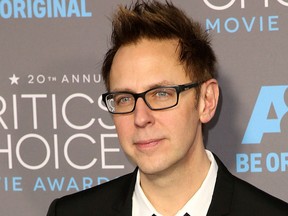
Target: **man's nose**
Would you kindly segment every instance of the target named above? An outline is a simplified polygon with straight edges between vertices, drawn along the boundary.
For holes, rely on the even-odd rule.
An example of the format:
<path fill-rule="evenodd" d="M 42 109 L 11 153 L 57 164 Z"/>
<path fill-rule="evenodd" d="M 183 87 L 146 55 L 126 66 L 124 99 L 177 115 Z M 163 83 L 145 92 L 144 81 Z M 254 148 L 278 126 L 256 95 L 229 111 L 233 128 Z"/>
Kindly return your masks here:
<path fill-rule="evenodd" d="M 138 98 L 138 99 L 136 102 L 134 113 L 134 122 L 137 127 L 145 127 L 150 124 L 154 123 L 153 111 L 150 109 L 142 98 Z"/>

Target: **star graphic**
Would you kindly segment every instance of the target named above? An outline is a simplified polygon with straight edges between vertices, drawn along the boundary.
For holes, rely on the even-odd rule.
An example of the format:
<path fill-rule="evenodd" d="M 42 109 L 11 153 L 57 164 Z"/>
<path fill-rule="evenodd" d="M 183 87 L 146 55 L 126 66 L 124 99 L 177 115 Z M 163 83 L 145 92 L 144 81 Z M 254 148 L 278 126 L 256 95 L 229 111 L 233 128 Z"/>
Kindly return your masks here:
<path fill-rule="evenodd" d="M 19 77 L 16 77 L 16 75 L 14 73 L 12 77 L 9 77 L 9 78 L 11 81 L 11 85 L 15 84 L 18 85 L 18 83 Z"/>

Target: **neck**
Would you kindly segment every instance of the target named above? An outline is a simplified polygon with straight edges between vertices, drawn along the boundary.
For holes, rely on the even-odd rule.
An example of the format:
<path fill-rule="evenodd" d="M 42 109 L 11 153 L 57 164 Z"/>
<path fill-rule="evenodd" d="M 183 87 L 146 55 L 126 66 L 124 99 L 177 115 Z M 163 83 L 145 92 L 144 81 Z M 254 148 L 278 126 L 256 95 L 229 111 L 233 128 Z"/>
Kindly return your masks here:
<path fill-rule="evenodd" d="M 204 148 L 202 144 L 200 148 L 191 150 L 194 153 L 187 159 L 183 159 L 182 163 L 175 165 L 169 169 L 157 174 L 149 175 L 145 174 L 140 171 L 141 186 L 146 196 L 151 203 L 158 212 L 164 215 L 175 215 L 193 196 L 198 190 L 201 186 L 203 182 L 206 177 L 210 167 L 210 162 Z"/>

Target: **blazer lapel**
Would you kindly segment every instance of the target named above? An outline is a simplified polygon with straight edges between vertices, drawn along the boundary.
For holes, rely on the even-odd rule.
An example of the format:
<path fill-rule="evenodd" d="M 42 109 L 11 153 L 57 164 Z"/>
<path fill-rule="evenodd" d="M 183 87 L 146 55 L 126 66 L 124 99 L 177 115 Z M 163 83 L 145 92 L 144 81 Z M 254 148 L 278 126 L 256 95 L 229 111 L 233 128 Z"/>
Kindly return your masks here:
<path fill-rule="evenodd" d="M 114 204 L 113 209 L 110 209 L 114 212 L 110 215 L 117 216 L 132 216 L 132 199 L 134 191 L 136 180 L 137 172 L 138 168 L 136 168 L 132 174 L 130 179 L 125 183 L 125 187 L 123 187 L 123 196 L 121 197 L 120 198 L 117 203 Z"/>
<path fill-rule="evenodd" d="M 220 160 L 215 154 L 214 157 L 216 161 L 218 166 L 218 170 L 216 182 L 215 186 L 211 203 L 208 211 L 207 216 L 220 216 L 229 215 L 233 194 L 234 188 L 234 182 L 231 174 Z"/>

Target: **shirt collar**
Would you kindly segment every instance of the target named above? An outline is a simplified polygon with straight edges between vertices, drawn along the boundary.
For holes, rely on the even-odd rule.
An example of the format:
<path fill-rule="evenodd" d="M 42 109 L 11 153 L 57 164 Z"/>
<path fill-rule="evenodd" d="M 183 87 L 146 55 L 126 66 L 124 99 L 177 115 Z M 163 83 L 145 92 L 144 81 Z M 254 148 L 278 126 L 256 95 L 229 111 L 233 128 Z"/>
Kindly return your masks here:
<path fill-rule="evenodd" d="M 206 153 L 211 163 L 208 173 L 201 186 L 191 199 L 186 203 L 184 207 L 177 212 L 176 216 L 182 216 L 186 213 L 190 214 L 190 216 L 205 216 L 207 213 L 211 202 L 214 189 L 216 181 L 218 166 L 215 160 L 213 155 L 210 151 L 206 150 Z M 133 195 L 132 215 L 134 216 L 139 215 L 150 216 L 154 214 L 158 216 L 161 216 L 152 205 L 147 198 L 144 193 L 140 185 L 140 174 L 138 169 L 137 177 L 135 185 L 135 189 Z"/>

